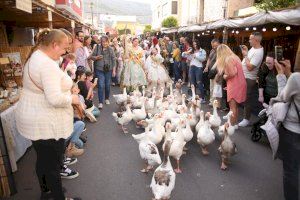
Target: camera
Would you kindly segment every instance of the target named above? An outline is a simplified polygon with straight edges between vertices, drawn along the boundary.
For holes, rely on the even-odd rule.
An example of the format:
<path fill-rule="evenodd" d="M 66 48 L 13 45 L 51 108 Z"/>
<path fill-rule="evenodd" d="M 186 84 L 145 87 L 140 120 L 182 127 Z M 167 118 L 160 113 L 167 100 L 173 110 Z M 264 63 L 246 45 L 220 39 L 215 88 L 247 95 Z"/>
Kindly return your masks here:
<path fill-rule="evenodd" d="M 104 72 L 109 72 L 110 70 L 110 66 L 108 64 L 104 64 L 103 69 Z"/>

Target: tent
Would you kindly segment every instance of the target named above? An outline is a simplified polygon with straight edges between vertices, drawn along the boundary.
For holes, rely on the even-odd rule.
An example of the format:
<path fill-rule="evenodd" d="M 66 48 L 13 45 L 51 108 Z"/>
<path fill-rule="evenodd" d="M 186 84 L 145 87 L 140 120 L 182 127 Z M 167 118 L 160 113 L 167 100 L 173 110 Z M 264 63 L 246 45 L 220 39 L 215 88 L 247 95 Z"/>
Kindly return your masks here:
<path fill-rule="evenodd" d="M 300 26 L 300 6 L 295 8 L 288 9 L 277 11 L 265 11 L 257 13 L 251 16 L 241 18 L 223 19 L 213 22 L 203 24 L 186 26 L 183 27 L 166 29 L 162 30 L 162 33 L 166 33 L 166 34 L 178 32 L 180 33 L 185 32 L 198 32 L 206 30 L 223 28 L 225 27 L 229 28 L 233 28 L 248 27 L 261 25 L 269 23 L 279 23 L 291 25 L 295 25 Z"/>

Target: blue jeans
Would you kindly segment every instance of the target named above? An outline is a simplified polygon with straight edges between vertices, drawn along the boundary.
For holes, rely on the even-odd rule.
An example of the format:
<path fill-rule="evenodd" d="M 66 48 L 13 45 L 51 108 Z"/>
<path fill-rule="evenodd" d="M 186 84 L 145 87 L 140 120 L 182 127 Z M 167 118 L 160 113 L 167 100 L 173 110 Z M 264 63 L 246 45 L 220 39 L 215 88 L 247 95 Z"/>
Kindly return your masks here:
<path fill-rule="evenodd" d="M 81 135 L 84 129 L 85 125 L 86 124 L 82 121 L 75 121 L 73 127 L 74 125 L 74 129 L 71 135 L 67 140 L 70 140 L 70 142 L 75 144 L 77 147 L 82 148 L 83 148 L 83 143 L 80 138 Z"/>
<path fill-rule="evenodd" d="M 205 96 L 203 82 L 203 68 L 201 67 L 191 66 L 190 69 L 190 80 L 191 84 L 192 84 L 197 88 L 199 89 L 200 93 L 202 99 L 204 99 Z"/>
<path fill-rule="evenodd" d="M 289 130 L 281 126 L 279 130 L 279 137 L 280 135 L 279 143 L 279 147 L 278 152 L 283 162 L 283 181 L 284 195 L 286 200 L 299 200 L 299 177 L 300 169 L 299 171 L 300 165 L 300 135 Z"/>
<path fill-rule="evenodd" d="M 99 103 L 103 103 L 104 99 L 103 93 L 105 93 L 105 100 L 108 100 L 110 95 L 110 86 L 112 74 L 112 71 L 106 72 L 101 71 L 96 69 L 95 72 L 96 76 L 98 79 L 98 93 Z"/>
<path fill-rule="evenodd" d="M 180 78 L 181 80 L 181 62 L 175 61 L 174 62 L 173 67 L 175 82 L 177 82 Z"/>

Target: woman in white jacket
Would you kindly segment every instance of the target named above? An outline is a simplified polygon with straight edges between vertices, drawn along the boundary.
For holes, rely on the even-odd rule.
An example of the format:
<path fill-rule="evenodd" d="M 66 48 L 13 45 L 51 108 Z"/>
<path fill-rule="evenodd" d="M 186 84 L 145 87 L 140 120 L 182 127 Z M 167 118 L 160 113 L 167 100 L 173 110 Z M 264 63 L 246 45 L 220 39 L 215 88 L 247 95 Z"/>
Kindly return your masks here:
<path fill-rule="evenodd" d="M 36 171 L 42 192 L 42 196 L 51 192 L 51 197 L 57 200 L 66 200 L 63 192 L 60 173 L 63 155 L 65 148 L 65 140 L 70 136 L 73 131 L 73 112 L 72 103 L 79 104 L 79 97 L 71 94 L 70 90 L 72 86 L 72 81 L 70 77 L 59 68 L 58 61 L 61 55 L 65 53 L 69 46 L 69 41 L 67 35 L 60 30 L 54 29 L 45 29 L 39 33 L 36 39 L 36 44 L 33 48 L 27 60 L 24 68 L 23 85 L 23 90 L 16 111 L 16 122 L 18 130 L 24 137 L 32 140 L 33 146 L 37 154 Z"/>
<path fill-rule="evenodd" d="M 300 72 L 291 73 L 291 66 L 290 61 L 286 60 L 279 63 L 275 60 L 275 65 L 278 73 L 277 77 L 278 87 L 278 94 L 277 98 L 282 102 L 290 102 L 290 106 L 284 121 L 282 125 L 279 129 L 280 140 L 279 141 L 279 148 L 278 153 L 283 162 L 283 177 L 284 195 L 286 200 L 299 200 L 299 177 L 300 155 L 300 116 L 299 112 L 300 108 Z"/>

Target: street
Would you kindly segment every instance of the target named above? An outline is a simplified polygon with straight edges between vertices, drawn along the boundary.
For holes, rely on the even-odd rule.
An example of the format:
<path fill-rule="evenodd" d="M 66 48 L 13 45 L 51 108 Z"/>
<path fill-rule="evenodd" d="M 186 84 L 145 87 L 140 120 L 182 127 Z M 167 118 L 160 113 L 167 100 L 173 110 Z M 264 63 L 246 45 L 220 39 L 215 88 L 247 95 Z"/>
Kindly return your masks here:
<path fill-rule="evenodd" d="M 205 157 L 200 152 L 200 148 L 194 136 L 192 143 L 188 143 L 189 150 L 186 155 L 182 156 L 182 174 L 177 174 L 175 188 L 170 199 L 177 200 L 268 200 L 279 200 L 283 199 L 282 183 L 282 170 L 281 161 L 277 160 L 272 160 L 271 151 L 265 139 L 257 143 L 252 142 L 250 138 L 250 128 L 241 128 L 235 134 L 232 139 L 237 143 L 238 154 L 233 157 L 227 171 L 220 170 L 220 157 L 217 151 L 220 142 L 217 138 L 213 145 L 209 147 L 210 155 Z M 101 113 L 100 120 L 93 124 L 87 122 L 87 129 L 88 141 L 85 147 L 85 151 L 84 155 L 78 158 L 78 162 L 69 168 L 76 169 L 80 174 L 78 178 L 70 180 L 63 180 L 63 184 L 67 191 L 68 196 L 78 196 L 85 200 L 101 200 L 105 199 L 116 200 L 124 199 L 133 200 L 149 200 L 153 197 L 149 187 L 153 172 L 148 174 L 144 174 L 139 171 L 142 167 L 143 163 L 140 157 L 137 143 L 133 139 L 130 134 L 124 135 L 111 115 L 112 111 L 117 111 L 117 105 L 113 103 L 111 105 L 105 106 Z M 8 199 L 21 200 L 34 200 L 39 198 L 40 193 L 34 167 L 35 163 L 35 153 L 32 147 L 18 163 L 18 170 L 15 174 L 15 179 L 17 186 L 18 193 Z M 132 122 L 128 127 L 130 132 L 135 134 L 143 132 L 143 129 L 137 130 Z M 113 93 L 119 92 L 117 88 L 114 88 Z"/>

